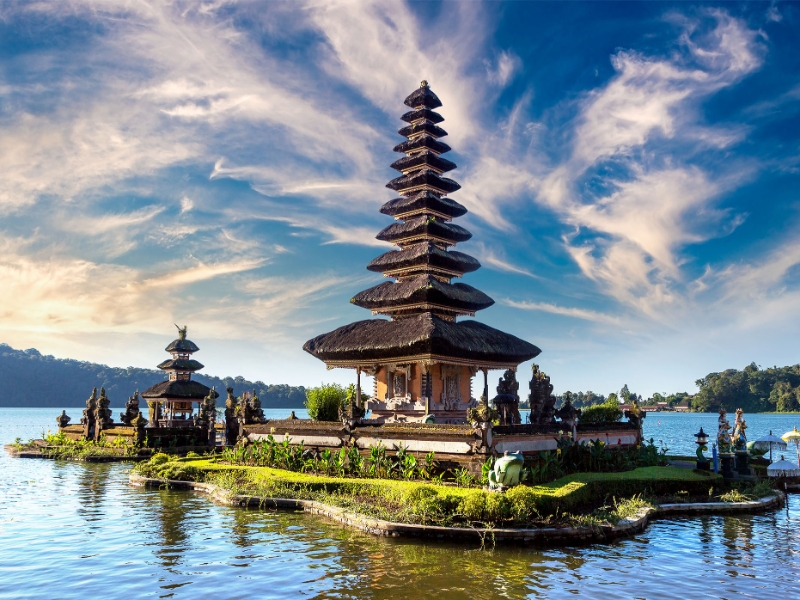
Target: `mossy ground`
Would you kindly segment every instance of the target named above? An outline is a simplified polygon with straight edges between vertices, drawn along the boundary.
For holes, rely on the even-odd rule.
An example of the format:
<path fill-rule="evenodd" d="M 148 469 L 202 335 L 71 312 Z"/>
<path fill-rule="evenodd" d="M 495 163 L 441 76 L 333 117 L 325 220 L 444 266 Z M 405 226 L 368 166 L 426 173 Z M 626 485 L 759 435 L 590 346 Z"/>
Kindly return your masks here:
<path fill-rule="evenodd" d="M 722 486 L 722 479 L 711 474 L 670 467 L 645 467 L 618 473 L 581 473 L 570 475 L 544 485 L 514 487 L 504 493 L 491 492 L 479 487 L 461 487 L 426 482 L 320 476 L 266 467 L 255 467 L 220 464 L 213 457 L 175 459 L 165 455 L 157 455 L 150 461 L 136 466 L 134 471 L 146 477 L 211 482 L 233 493 L 261 498 L 294 498 L 315 500 L 385 520 L 405 523 L 452 526 L 530 527 L 560 525 L 596 525 L 615 522 L 632 514 L 649 503 L 642 499 L 681 494 L 707 497 Z"/>

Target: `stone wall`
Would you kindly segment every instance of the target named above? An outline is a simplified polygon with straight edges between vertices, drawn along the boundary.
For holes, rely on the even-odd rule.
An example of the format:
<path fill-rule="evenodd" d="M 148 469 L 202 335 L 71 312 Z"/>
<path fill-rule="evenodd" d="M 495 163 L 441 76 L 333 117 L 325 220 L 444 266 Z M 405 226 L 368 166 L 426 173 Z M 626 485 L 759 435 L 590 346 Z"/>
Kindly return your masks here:
<path fill-rule="evenodd" d="M 541 452 L 557 450 L 557 437 L 568 434 L 556 425 L 538 428 L 530 425 L 489 428 L 485 433 L 467 424 L 445 424 L 401 423 L 371 424 L 368 420 L 349 428 L 339 422 L 323 422 L 298 419 L 269 421 L 263 424 L 246 425 L 244 432 L 246 438 L 251 441 L 266 439 L 270 434 L 278 443 L 286 439 L 293 445 L 303 444 L 306 448 L 321 450 L 326 449 L 337 450 L 343 447 L 358 447 L 364 455 L 369 453 L 369 449 L 380 444 L 392 452 L 401 445 L 414 455 L 422 457 L 429 452 L 435 452 L 438 461 L 465 465 L 472 469 L 479 468 L 489 455 L 501 455 L 505 452 L 520 452 L 527 456 L 533 456 Z M 609 447 L 628 448 L 641 443 L 640 431 L 628 423 L 615 423 L 604 426 L 578 427 L 577 438 L 580 442 L 604 441 Z"/>

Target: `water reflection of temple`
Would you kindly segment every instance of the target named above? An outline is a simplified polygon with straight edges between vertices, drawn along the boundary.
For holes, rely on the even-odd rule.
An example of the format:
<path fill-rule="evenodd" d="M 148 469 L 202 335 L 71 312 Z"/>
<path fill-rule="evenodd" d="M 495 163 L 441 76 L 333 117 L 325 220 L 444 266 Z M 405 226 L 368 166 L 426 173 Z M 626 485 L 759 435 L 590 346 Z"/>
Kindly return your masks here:
<path fill-rule="evenodd" d="M 448 134 L 438 125 L 445 119 L 433 110 L 443 105 L 425 81 L 404 102 L 411 110 L 401 117 L 408 125 L 398 131 L 406 140 L 393 149 L 405 155 L 390 166 L 402 174 L 386 185 L 401 196 L 382 205 L 381 212 L 397 220 L 377 234 L 378 239 L 398 246 L 373 260 L 366 268 L 396 281 L 379 284 L 356 295 L 350 302 L 390 318 L 358 321 L 309 340 L 303 348 L 330 366 L 356 369 L 360 390 L 360 373 L 374 376 L 374 390 L 368 405 L 376 419 L 400 417 L 409 420 L 420 420 L 433 413 L 437 422 L 465 422 L 467 409 L 476 405 L 471 379 L 480 371 L 484 372 L 483 391 L 488 399 L 487 371 L 512 369 L 541 353 L 539 349 L 526 341 L 473 320 L 457 320 L 493 305 L 493 299 L 468 284 L 452 282 L 481 267 L 475 258 L 450 248 L 471 238 L 470 232 L 451 221 L 467 213 L 467 208 L 446 196 L 460 189 L 460 184 L 441 175 L 456 168 L 455 164 L 441 156 L 451 148 L 438 139 Z"/>

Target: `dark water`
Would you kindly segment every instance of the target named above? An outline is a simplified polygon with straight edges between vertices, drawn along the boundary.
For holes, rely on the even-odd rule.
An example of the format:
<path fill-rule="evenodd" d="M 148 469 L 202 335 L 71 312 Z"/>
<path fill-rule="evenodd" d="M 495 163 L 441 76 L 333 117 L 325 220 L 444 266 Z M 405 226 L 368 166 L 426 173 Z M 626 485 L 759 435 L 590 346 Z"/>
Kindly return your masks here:
<path fill-rule="evenodd" d="M 543 550 L 503 547 L 491 550 L 438 543 L 382 539 L 347 530 L 323 519 L 302 514 L 249 511 L 218 506 L 194 493 L 137 489 L 127 485 L 128 464 L 89 464 L 13 459 L 2 453 L 0 463 L 0 598 L 415 598 L 483 598 L 566 597 L 581 594 L 588 598 L 798 598 L 800 594 L 800 497 L 792 495 L 787 508 L 766 515 L 656 521 L 643 535 L 608 546 Z M 0 442 L 37 436 L 50 426 L 57 411 L 50 409 L 0 409 Z M 661 421 L 665 431 L 694 427 L 691 415 L 670 415 Z"/>

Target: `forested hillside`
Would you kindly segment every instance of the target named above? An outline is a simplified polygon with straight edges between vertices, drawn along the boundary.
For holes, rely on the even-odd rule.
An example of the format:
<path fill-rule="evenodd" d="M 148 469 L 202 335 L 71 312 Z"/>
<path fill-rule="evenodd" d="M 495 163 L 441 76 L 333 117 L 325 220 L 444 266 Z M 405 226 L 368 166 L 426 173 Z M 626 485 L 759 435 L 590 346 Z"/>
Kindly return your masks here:
<path fill-rule="evenodd" d="M 5 344 L 0 344 L 0 407 L 76 407 L 83 406 L 93 387 L 105 387 L 113 407 L 122 407 L 127 398 L 137 390 L 142 391 L 165 379 L 165 373 L 155 369 L 120 368 L 68 359 L 60 359 L 40 354 L 36 349 L 16 350 Z M 305 397 L 305 388 L 285 385 L 269 385 L 259 381 L 251 382 L 239 377 L 218 378 L 197 373 L 192 378 L 208 386 L 214 386 L 224 400 L 226 387 L 233 387 L 236 395 L 255 389 L 264 408 L 303 408 Z"/>
<path fill-rule="evenodd" d="M 783 412 L 800 411 L 800 365 L 762 369 L 753 362 L 742 370 L 729 369 L 720 373 L 711 373 L 695 382 L 700 389 L 691 401 L 692 410 L 705 412 L 717 410 L 721 406 L 725 407 L 729 412 L 741 407 L 747 412 Z"/>

